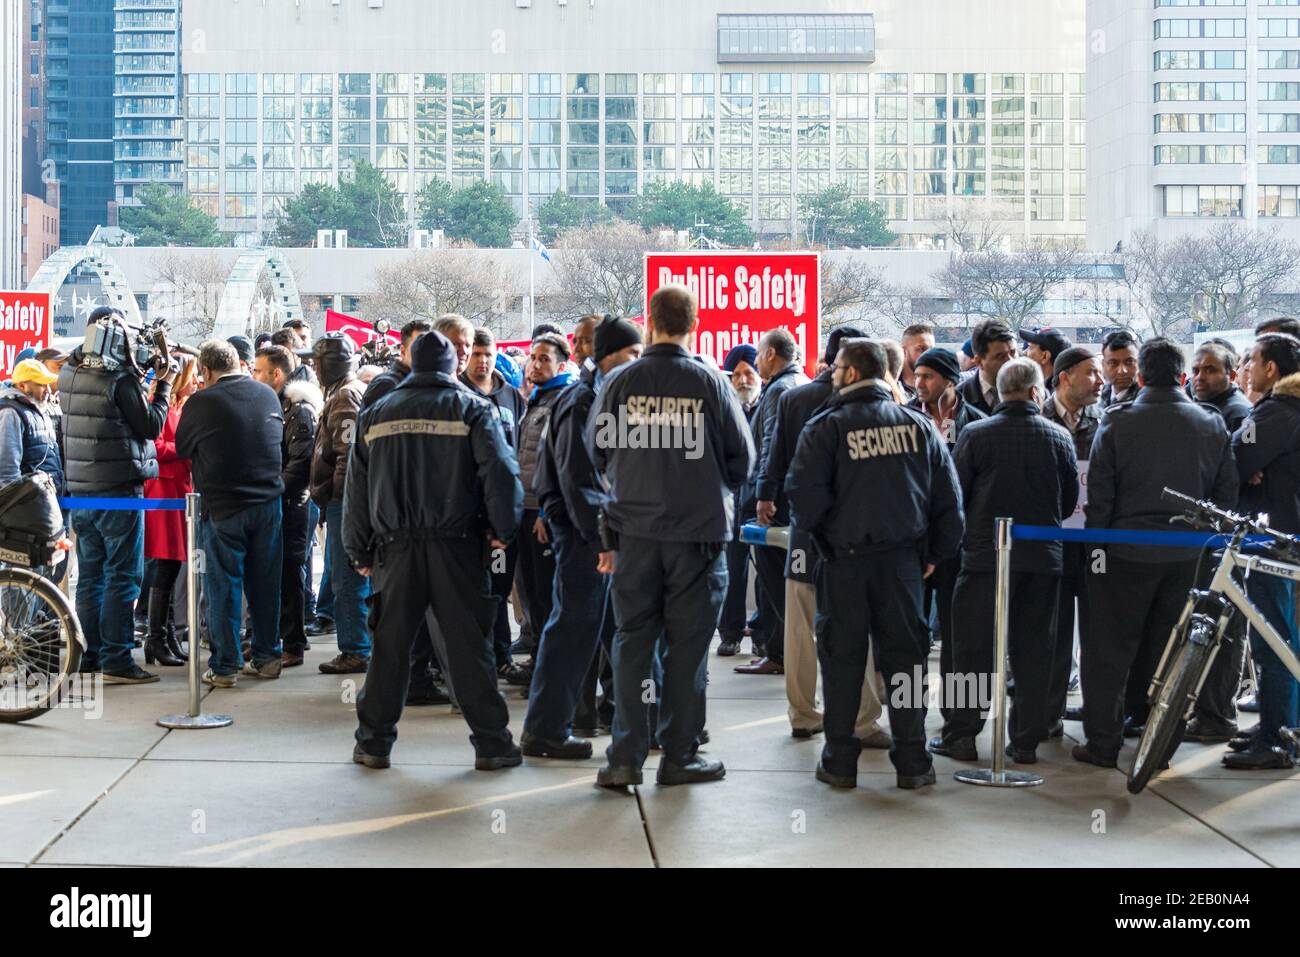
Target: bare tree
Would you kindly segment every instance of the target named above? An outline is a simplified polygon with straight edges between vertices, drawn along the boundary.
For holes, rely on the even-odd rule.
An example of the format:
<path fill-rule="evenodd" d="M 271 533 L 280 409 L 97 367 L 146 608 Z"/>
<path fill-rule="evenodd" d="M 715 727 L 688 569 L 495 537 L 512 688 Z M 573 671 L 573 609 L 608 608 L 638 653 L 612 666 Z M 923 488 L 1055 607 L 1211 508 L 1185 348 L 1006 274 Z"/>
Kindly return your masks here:
<path fill-rule="evenodd" d="M 477 325 L 486 326 L 501 338 L 517 324 L 510 307 L 515 298 L 514 282 L 503 267 L 490 255 L 464 250 L 442 249 L 418 253 L 400 262 L 378 268 L 374 274 L 372 292 L 367 301 L 367 313 L 377 318 L 386 318 L 395 328 L 415 318 L 431 320 L 450 312 L 459 313 Z"/>
<path fill-rule="evenodd" d="M 832 257 L 823 253 L 820 259 L 821 323 L 824 331 L 849 323 L 869 327 L 863 330 L 873 335 L 884 334 L 894 311 L 893 301 L 899 294 L 886 280 L 883 269 L 870 266 L 858 256 Z"/>
<path fill-rule="evenodd" d="M 645 253 L 663 248 L 656 236 L 625 220 L 568 230 L 560 235 L 551 250 L 555 280 L 545 288 L 546 312 L 561 320 L 571 320 L 588 313 L 626 315 L 639 314 L 644 310 L 645 290 Z"/>
<path fill-rule="evenodd" d="M 212 252 L 196 256 L 185 251 L 164 248 L 149 262 L 155 279 L 148 292 L 150 317 L 166 319 L 174 337 L 182 341 L 197 343 L 209 337 L 215 326 L 229 271 L 229 267 L 219 253 Z"/>
<path fill-rule="evenodd" d="M 952 300 L 962 315 L 1003 319 L 1017 332 L 1054 289 L 1074 275 L 1080 255 L 1075 249 L 1048 244 L 1040 240 L 1029 243 L 1022 251 L 1012 253 L 993 247 L 982 252 L 956 255 L 935 277 L 935 285 L 942 295 Z"/>
<path fill-rule="evenodd" d="M 965 200 L 955 197 L 943 219 L 945 233 L 949 248 L 965 253 L 982 253 L 1005 246 L 1007 237 L 1005 222 L 996 219 L 984 200 Z"/>

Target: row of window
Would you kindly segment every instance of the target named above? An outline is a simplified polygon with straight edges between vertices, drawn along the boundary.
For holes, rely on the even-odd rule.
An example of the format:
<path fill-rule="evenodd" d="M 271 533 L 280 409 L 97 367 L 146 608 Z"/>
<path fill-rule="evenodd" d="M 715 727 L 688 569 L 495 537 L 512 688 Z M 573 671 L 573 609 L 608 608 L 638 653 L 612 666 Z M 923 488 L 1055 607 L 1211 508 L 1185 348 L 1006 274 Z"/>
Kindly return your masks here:
<path fill-rule="evenodd" d="M 1244 186 L 1200 185 L 1196 186 L 1164 186 L 1164 215 L 1174 217 L 1239 217 L 1243 215 Z M 1257 209 L 1261 217 L 1285 217 L 1294 218 L 1300 215 L 1299 188 L 1295 185 L 1259 185 Z"/>
<path fill-rule="evenodd" d="M 1204 18 L 1180 19 L 1158 19 L 1154 21 L 1154 39 L 1203 38 L 1244 38 L 1246 34 L 1246 20 L 1242 18 Z M 1300 18 L 1260 18 L 1257 25 L 1258 38 L 1300 38 Z"/>
<path fill-rule="evenodd" d="M 1162 82 L 1154 84 L 1154 102 L 1199 101 L 1216 101 L 1243 102 L 1246 98 L 1246 86 L 1245 82 L 1219 81 Z M 1259 101 L 1291 101 L 1300 100 L 1300 82 L 1260 82 L 1256 88 Z"/>
<path fill-rule="evenodd" d="M 1246 133 L 1246 113 L 1159 113 L 1154 118 L 1154 133 Z M 1264 133 L 1300 133 L 1300 113 L 1260 113 L 1257 117 L 1257 131 Z"/>

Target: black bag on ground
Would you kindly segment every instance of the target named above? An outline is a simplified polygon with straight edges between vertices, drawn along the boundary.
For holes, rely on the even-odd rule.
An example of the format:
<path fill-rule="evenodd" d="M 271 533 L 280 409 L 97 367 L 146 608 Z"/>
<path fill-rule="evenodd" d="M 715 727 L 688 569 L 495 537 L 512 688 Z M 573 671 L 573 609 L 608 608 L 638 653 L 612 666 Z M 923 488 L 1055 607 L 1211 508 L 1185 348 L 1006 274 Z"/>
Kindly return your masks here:
<path fill-rule="evenodd" d="M 51 564 L 57 544 L 64 537 L 64 523 L 52 477 L 44 472 L 36 472 L 6 486 L 0 488 L 0 562 L 27 567 Z"/>

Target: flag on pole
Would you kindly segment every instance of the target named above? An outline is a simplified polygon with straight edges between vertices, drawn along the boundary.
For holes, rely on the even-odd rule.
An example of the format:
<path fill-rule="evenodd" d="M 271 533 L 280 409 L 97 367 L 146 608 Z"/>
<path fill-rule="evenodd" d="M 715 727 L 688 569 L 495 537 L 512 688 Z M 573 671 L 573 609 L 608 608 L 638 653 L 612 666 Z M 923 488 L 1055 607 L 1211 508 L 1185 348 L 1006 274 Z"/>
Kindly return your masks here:
<path fill-rule="evenodd" d="M 533 237 L 531 242 L 533 250 L 540 254 L 541 258 L 550 264 L 551 260 L 547 247 L 537 238 Z"/>

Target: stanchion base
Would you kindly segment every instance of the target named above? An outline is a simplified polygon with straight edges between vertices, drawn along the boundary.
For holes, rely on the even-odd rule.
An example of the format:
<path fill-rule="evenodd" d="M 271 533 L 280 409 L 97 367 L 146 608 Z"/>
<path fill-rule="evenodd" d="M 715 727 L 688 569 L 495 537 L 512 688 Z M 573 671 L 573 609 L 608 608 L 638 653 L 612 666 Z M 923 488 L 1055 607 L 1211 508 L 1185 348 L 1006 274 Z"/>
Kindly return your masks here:
<path fill-rule="evenodd" d="M 1040 775 L 1027 772 L 1005 770 L 1001 772 L 996 772 L 991 769 L 974 769 L 955 772 L 954 778 L 963 783 L 994 787 L 1028 787 L 1037 786 L 1045 783 L 1045 779 Z"/>
<path fill-rule="evenodd" d="M 162 727 L 172 729 L 195 729 L 218 728 L 228 726 L 233 723 L 233 717 L 227 715 L 211 714 L 201 714 L 194 716 L 186 714 L 177 714 L 162 717 L 157 720 L 156 724 Z"/>

